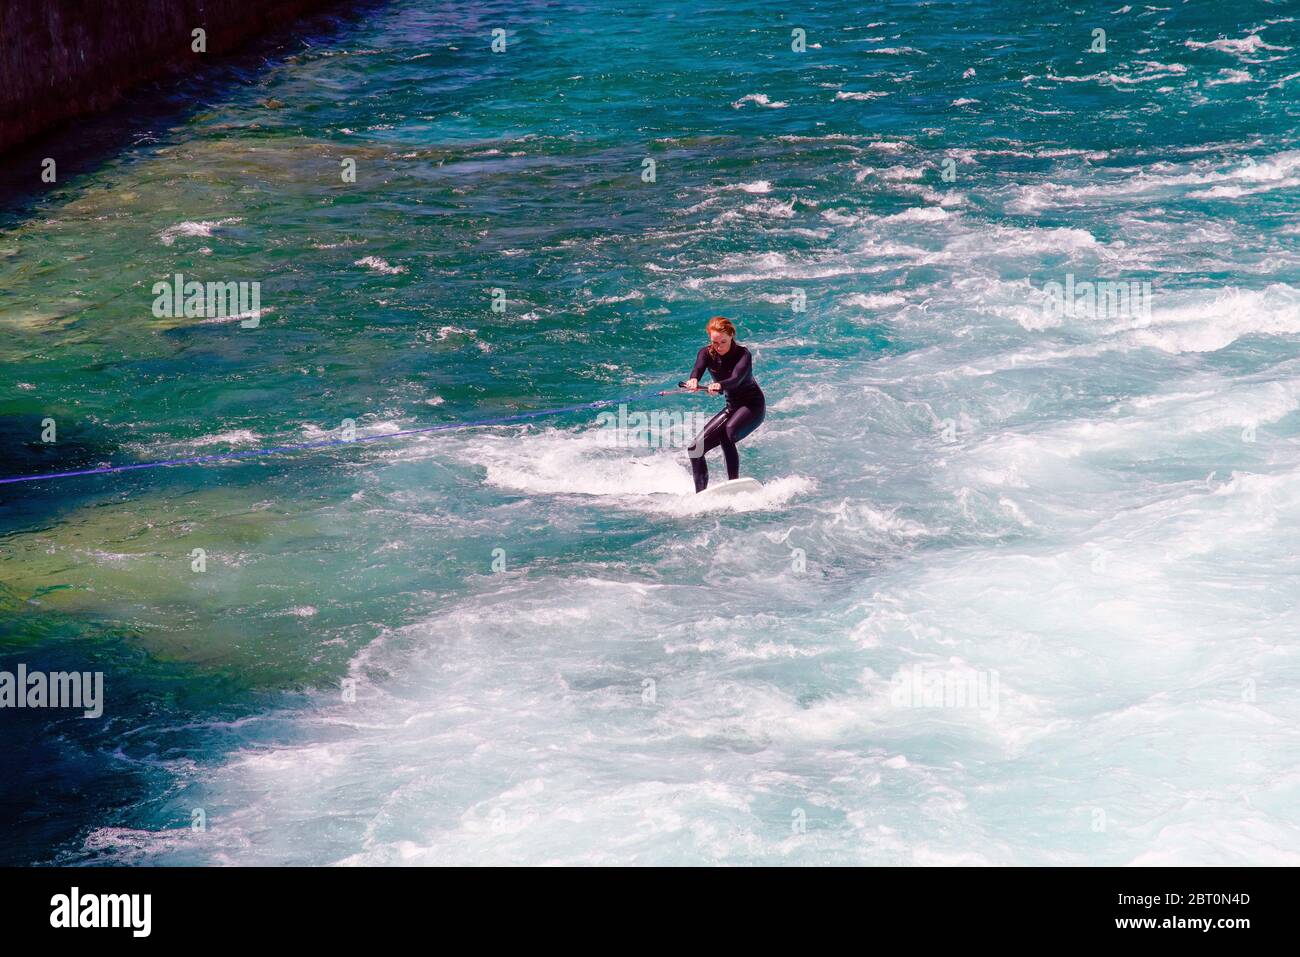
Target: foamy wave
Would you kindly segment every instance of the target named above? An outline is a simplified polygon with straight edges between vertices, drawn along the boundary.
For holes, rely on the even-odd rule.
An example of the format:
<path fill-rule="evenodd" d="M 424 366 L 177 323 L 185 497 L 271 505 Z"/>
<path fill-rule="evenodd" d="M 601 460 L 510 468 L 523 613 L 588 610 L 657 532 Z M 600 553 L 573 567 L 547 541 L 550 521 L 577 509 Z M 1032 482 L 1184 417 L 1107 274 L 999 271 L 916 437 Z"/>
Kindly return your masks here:
<path fill-rule="evenodd" d="M 701 505 L 696 500 L 685 446 L 716 408 L 694 409 L 695 419 L 673 439 L 669 433 L 651 434 L 650 443 L 672 440 L 679 448 L 611 447 L 609 434 L 597 428 L 580 431 L 545 430 L 512 438 L 496 435 L 478 435 L 458 454 L 485 469 L 487 484 L 526 494 L 587 496 L 609 500 L 610 507 L 682 515 L 718 510 L 751 511 L 775 507 L 813 486 L 809 480 L 796 477 L 765 482 L 761 493 L 747 493 Z M 713 482 L 721 481 L 722 461 L 715 456 L 709 467 Z M 755 446 L 748 442 L 741 445 L 742 465 Z"/>
<path fill-rule="evenodd" d="M 693 277 L 682 282 L 683 287 L 693 289 L 701 289 L 715 283 L 740 283 L 776 279 L 807 279 L 849 274 L 865 270 L 848 262 L 805 262 L 793 259 L 784 253 L 770 252 L 755 256 L 748 254 L 729 254 L 716 269 L 722 270 L 719 275 L 707 277 Z M 735 273 L 726 270 L 739 269 Z"/>
<path fill-rule="evenodd" d="M 599 297 L 592 300 L 592 305 L 604 305 L 613 304 L 630 301 L 637 301 L 645 298 L 645 294 L 638 290 L 632 290 L 625 294 L 621 295 L 611 295 L 603 297 Z"/>
<path fill-rule="evenodd" d="M 1246 83 L 1253 81 L 1253 77 L 1248 71 L 1232 69 L 1222 69 L 1219 74 L 1219 78 L 1207 80 L 1205 84 L 1208 87 L 1223 85 Z"/>
<path fill-rule="evenodd" d="M 659 500 L 653 503 L 653 510 L 672 515 L 686 516 L 727 512 L 743 513 L 773 510 L 785 505 L 797 497 L 808 493 L 815 489 L 817 484 L 812 478 L 795 475 L 766 480 L 759 491 L 729 495 L 720 499 L 696 496 L 693 489 L 671 500 Z M 710 462 L 710 481 L 715 484 L 725 479 L 725 472 L 719 477 L 721 461 Z M 742 446 L 742 462 L 744 454 Z"/>
<path fill-rule="evenodd" d="M 883 217 L 886 222 L 932 222 L 944 220 L 954 215 L 944 209 L 939 207 L 915 207 L 899 213 Z"/>
<path fill-rule="evenodd" d="M 489 485 L 524 493 L 602 496 L 627 499 L 656 495 L 677 495 L 694 492 L 688 467 L 677 461 L 679 455 L 685 459 L 685 449 L 641 447 L 609 448 L 600 429 L 577 432 L 548 429 L 541 432 L 509 438 L 497 435 L 479 435 L 464 449 L 464 457 L 485 469 Z M 656 436 L 647 441 L 660 442 Z M 705 410 L 686 409 L 698 413 Z"/>
<path fill-rule="evenodd" d="M 166 228 L 159 234 L 159 238 L 164 245 L 169 246 L 173 245 L 177 238 L 197 236 L 204 237 L 211 237 L 213 229 L 242 221 L 241 217 L 231 217 L 215 221 L 188 221 Z"/>
<path fill-rule="evenodd" d="M 462 335 L 472 337 L 476 336 L 476 330 L 449 325 L 440 327 L 435 334 L 436 341 L 443 341 L 454 335 Z"/>
<path fill-rule="evenodd" d="M 883 510 L 866 503 L 843 499 L 833 506 L 819 506 L 816 510 L 831 517 L 829 528 L 841 527 L 851 531 L 870 531 L 889 538 L 908 540 L 924 537 L 930 534 L 929 530 L 921 523 L 899 516 L 896 510 Z"/>
<path fill-rule="evenodd" d="M 354 265 L 363 266 L 382 274 L 397 274 L 404 273 L 408 270 L 403 266 L 392 267 L 388 262 L 381 258 L 376 256 L 368 256 L 354 262 Z"/>
<path fill-rule="evenodd" d="M 774 199 L 768 199 L 744 205 L 741 211 L 731 210 L 724 212 L 717 219 L 718 223 L 741 218 L 742 213 L 751 215 L 764 216 L 772 218 L 785 219 L 793 218 L 795 214 L 795 199 L 783 203 Z"/>
<path fill-rule="evenodd" d="M 839 210 L 826 210 L 821 213 L 822 218 L 835 225 L 852 225 L 861 221 L 861 216 Z"/>
<path fill-rule="evenodd" d="M 1207 296 L 1198 293 L 1187 303 L 1155 309 L 1149 325 L 1139 322 L 1143 327 L 1128 333 L 1128 340 L 1134 344 L 1152 347 L 1168 353 L 1209 352 L 1220 350 L 1247 335 L 1286 335 L 1300 333 L 1300 291 L 1284 284 L 1272 284 L 1262 290 L 1245 290 L 1232 287 Z M 1158 305 L 1163 299 L 1158 294 L 1154 300 Z"/>
<path fill-rule="evenodd" d="M 258 433 L 245 429 L 239 429 L 196 438 L 188 441 L 187 445 L 194 447 L 205 447 L 215 445 L 229 446 L 246 445 L 255 445 L 261 442 L 262 438 Z"/>
<path fill-rule="evenodd" d="M 854 293 L 840 300 L 843 305 L 847 306 L 874 310 L 904 305 L 908 302 L 904 296 L 895 293 L 883 294 L 866 294 Z"/>
<path fill-rule="evenodd" d="M 1172 448 L 1208 433 L 1225 432 L 1235 437 L 1245 428 L 1266 426 L 1293 414 L 1300 406 L 1300 384 L 1289 382 L 1268 382 L 1249 386 L 1237 386 L 1229 392 L 1212 391 L 1163 393 L 1118 405 L 1107 417 L 1065 422 L 1035 434 L 999 436 L 973 452 L 968 460 L 957 463 L 954 482 L 974 482 L 1001 488 L 1063 487 L 1078 480 L 1076 461 L 1095 455 L 1150 455 L 1155 444 L 1168 443 Z M 1229 482 L 1218 488 L 1222 494 L 1234 494 L 1245 487 L 1241 481 Z M 1201 496 L 1208 490 L 1200 488 L 1186 493 Z M 1182 507 L 1171 502 L 1168 507 L 1176 510 Z"/>
<path fill-rule="evenodd" d="M 1239 56 L 1255 53 L 1262 50 L 1273 51 L 1287 51 L 1291 47 L 1277 46 L 1267 44 L 1257 32 L 1244 37 L 1235 39 L 1221 38 L 1207 42 L 1188 40 L 1184 41 L 1185 46 L 1192 49 L 1211 49 Z"/>
<path fill-rule="evenodd" d="M 204 832 L 196 832 L 187 826 L 158 831 L 117 827 L 99 827 L 90 832 L 84 840 L 83 848 L 93 855 L 102 854 L 111 857 L 117 864 L 145 863 L 157 855 L 178 852 L 195 843 L 193 836 Z"/>
<path fill-rule="evenodd" d="M 733 108 L 740 109 L 747 103 L 753 103 L 760 106 L 776 109 L 787 107 L 789 103 L 781 101 L 771 101 L 766 94 L 758 93 L 745 95 L 732 103 Z"/>
<path fill-rule="evenodd" d="M 1300 151 L 1286 151 L 1259 161 L 1251 157 L 1235 162 L 1228 169 L 1212 169 L 1215 165 L 1222 166 L 1222 162 L 1197 161 L 1186 173 L 1165 173 L 1165 169 L 1177 169 L 1171 164 L 1159 164 L 1148 169 L 1130 171 L 1133 175 L 1119 180 L 1081 185 L 1042 183 L 1018 187 L 1008 209 L 1017 212 L 1033 212 L 1056 206 L 1082 205 L 1098 200 L 1117 199 L 1181 187 L 1226 184 L 1241 186 L 1252 192 L 1263 192 L 1281 188 L 1293 188 L 1298 182 L 1296 174 L 1300 172 Z"/>

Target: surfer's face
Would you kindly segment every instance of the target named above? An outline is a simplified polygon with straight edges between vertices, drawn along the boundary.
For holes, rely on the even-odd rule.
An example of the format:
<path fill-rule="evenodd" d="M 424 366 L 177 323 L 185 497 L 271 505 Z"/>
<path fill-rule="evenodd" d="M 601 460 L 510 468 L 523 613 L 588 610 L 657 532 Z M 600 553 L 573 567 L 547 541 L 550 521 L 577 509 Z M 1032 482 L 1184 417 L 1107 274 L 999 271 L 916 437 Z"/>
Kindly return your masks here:
<path fill-rule="evenodd" d="M 718 330 L 709 333 L 711 343 L 715 351 L 720 354 L 724 354 L 728 351 L 733 340 L 726 332 Z"/>

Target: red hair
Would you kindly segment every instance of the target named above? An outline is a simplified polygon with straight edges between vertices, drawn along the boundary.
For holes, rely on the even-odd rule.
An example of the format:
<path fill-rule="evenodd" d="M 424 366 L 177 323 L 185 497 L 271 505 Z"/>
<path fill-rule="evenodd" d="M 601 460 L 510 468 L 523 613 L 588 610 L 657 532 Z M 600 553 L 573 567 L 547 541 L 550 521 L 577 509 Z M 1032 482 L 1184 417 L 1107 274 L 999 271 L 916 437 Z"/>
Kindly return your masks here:
<path fill-rule="evenodd" d="M 734 340 L 736 336 L 736 329 L 730 320 L 722 316 L 714 316 L 708 322 L 706 326 L 706 332 L 722 332 L 726 334 Z M 710 342 L 709 351 L 716 355 L 712 342 Z"/>

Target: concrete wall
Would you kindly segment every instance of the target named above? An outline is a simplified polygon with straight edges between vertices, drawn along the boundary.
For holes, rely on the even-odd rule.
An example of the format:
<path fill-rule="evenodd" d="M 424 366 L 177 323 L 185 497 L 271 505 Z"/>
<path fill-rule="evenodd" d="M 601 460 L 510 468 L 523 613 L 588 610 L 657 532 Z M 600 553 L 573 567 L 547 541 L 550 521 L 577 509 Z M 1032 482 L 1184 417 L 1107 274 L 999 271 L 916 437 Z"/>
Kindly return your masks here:
<path fill-rule="evenodd" d="M 329 5 L 334 0 L 0 0 L 0 151 L 49 128 L 112 105 L 130 88 L 150 79 L 194 67 L 285 24 L 311 10 Z M 201 27 L 207 31 L 207 55 L 191 52 L 192 30 Z"/>

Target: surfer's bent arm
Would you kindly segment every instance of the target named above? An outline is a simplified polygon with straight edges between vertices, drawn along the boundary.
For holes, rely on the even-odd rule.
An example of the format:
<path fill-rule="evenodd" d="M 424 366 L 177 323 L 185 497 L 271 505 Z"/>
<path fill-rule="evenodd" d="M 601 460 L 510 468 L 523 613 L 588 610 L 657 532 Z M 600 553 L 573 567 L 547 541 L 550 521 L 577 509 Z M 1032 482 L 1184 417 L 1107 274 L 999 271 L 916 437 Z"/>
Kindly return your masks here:
<path fill-rule="evenodd" d="M 706 362 L 705 355 L 708 347 L 702 347 L 699 351 L 690 375 L 688 378 L 686 387 L 691 390 L 698 388 L 699 379 L 705 370 L 706 366 Z"/>

